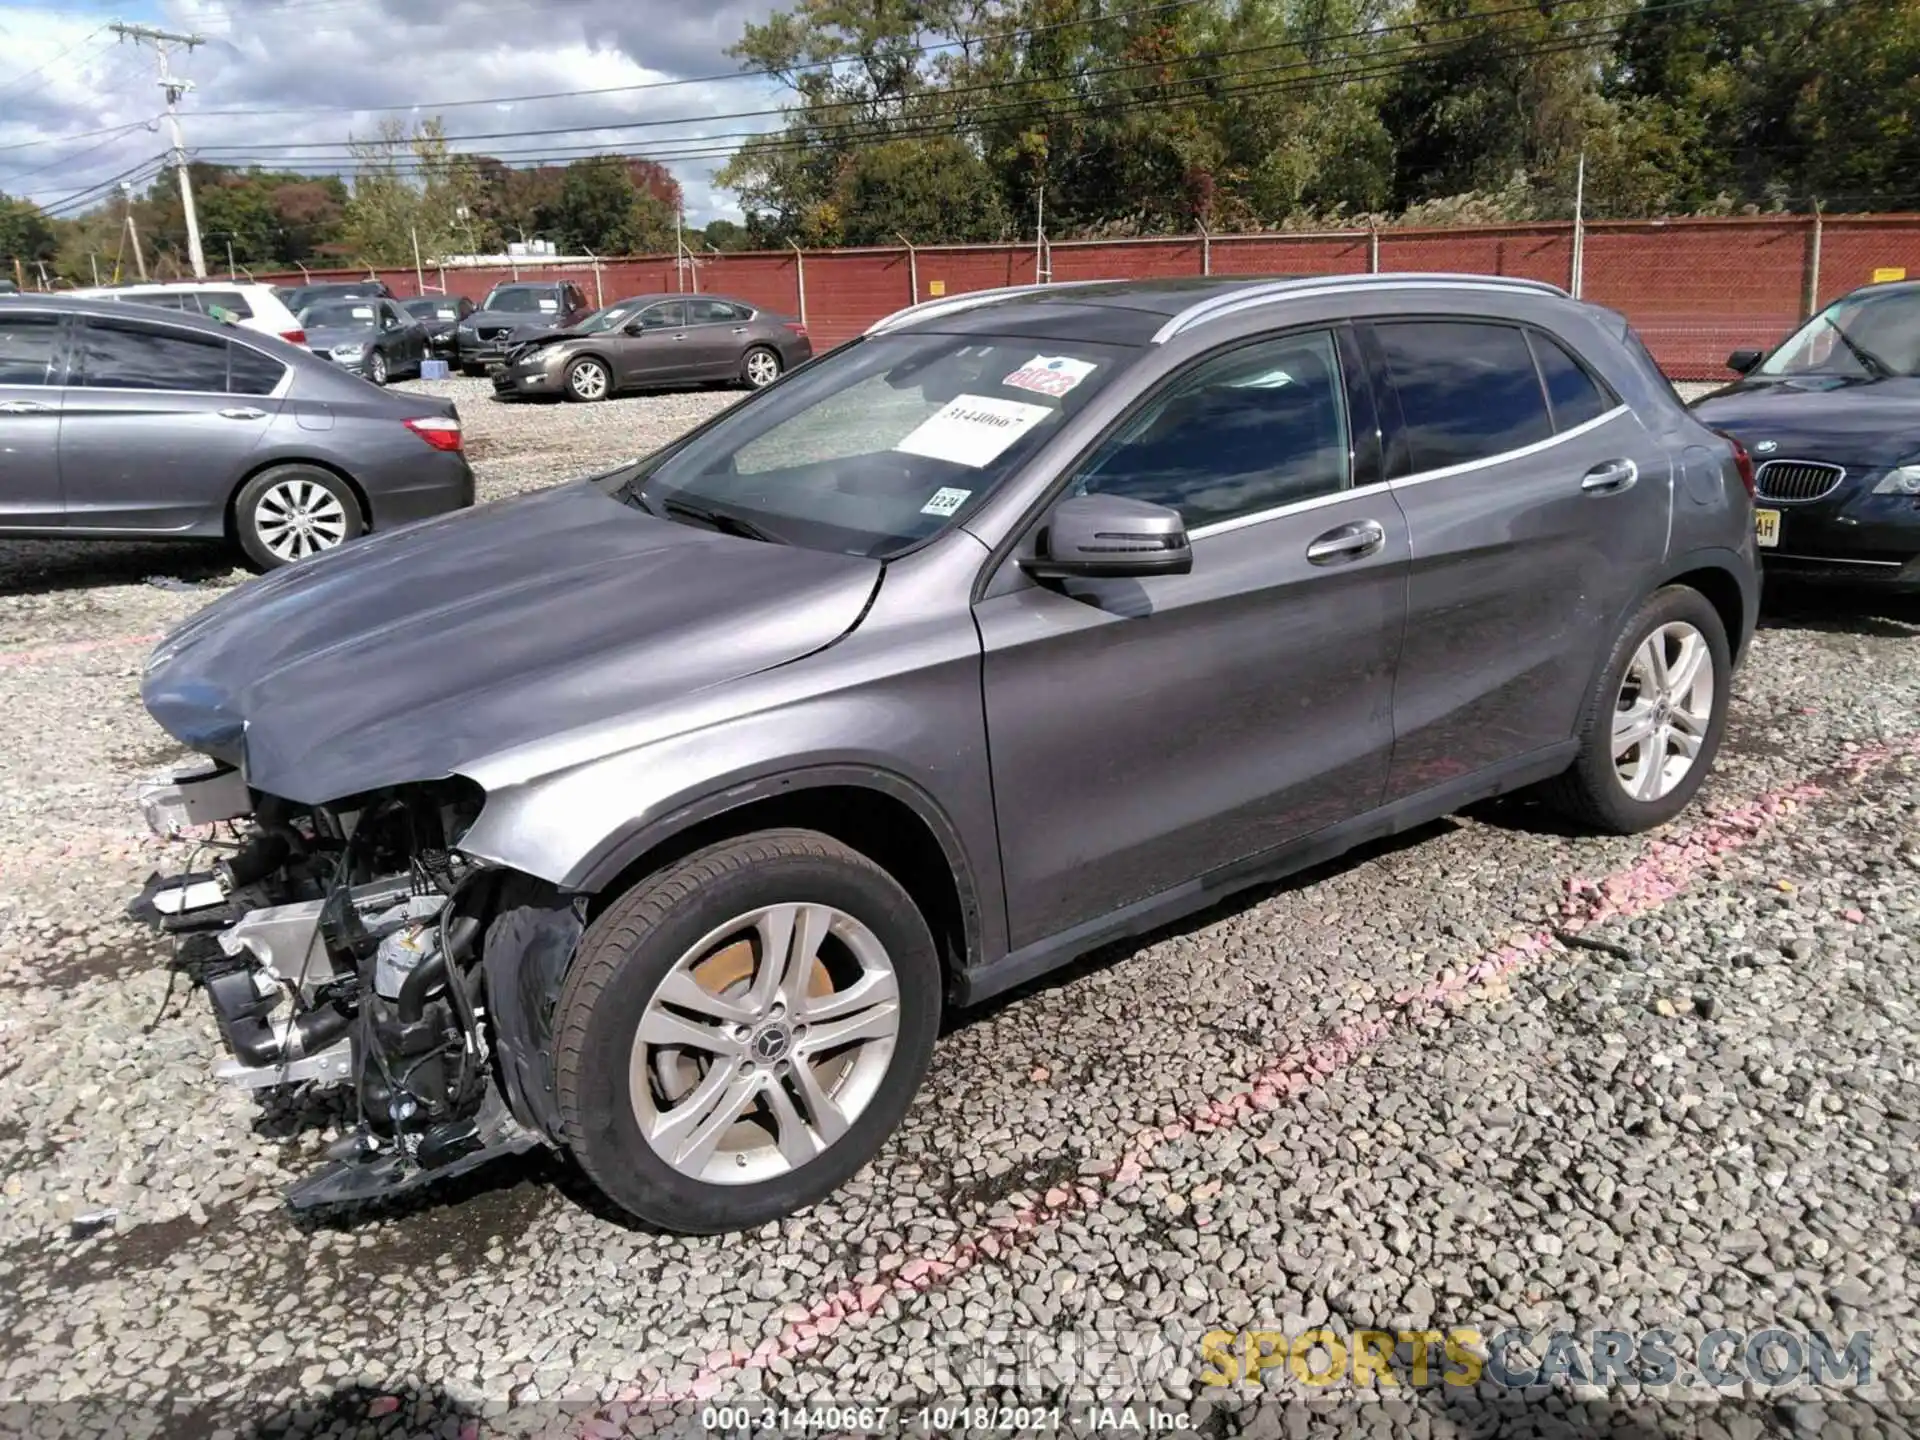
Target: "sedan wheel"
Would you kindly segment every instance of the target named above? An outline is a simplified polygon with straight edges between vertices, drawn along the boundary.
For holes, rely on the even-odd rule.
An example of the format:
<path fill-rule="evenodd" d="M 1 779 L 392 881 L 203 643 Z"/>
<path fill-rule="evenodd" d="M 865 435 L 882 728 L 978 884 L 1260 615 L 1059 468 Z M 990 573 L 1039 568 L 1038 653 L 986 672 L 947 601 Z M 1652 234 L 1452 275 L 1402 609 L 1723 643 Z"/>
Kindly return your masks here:
<path fill-rule="evenodd" d="M 870 1159 L 901 1119 L 930 1061 L 940 1013 L 941 969 L 926 922 L 897 881 L 868 858 L 815 831 L 774 829 L 723 842 L 647 877 L 588 926 L 554 1015 L 554 1079 L 567 1145 L 585 1173 L 614 1201 L 649 1224 L 698 1234 L 747 1227 L 780 1217 L 826 1196 Z"/>
<path fill-rule="evenodd" d="M 777 380 L 782 372 L 781 360 L 776 352 L 766 347 L 755 347 L 747 352 L 743 362 L 743 374 L 748 384 L 754 388 L 763 388 Z"/>
<path fill-rule="evenodd" d="M 277 568 L 334 548 L 358 536 L 363 528 L 358 501 L 344 482 L 333 473 L 305 465 L 288 465 L 273 468 L 251 479 L 236 498 L 234 509 L 237 537 L 252 563 L 263 569 Z"/>
<path fill-rule="evenodd" d="M 566 373 L 566 392 L 569 398 L 584 402 L 598 401 L 606 398 L 610 389 L 610 377 L 606 366 L 596 359 L 584 358 L 571 363 Z"/>

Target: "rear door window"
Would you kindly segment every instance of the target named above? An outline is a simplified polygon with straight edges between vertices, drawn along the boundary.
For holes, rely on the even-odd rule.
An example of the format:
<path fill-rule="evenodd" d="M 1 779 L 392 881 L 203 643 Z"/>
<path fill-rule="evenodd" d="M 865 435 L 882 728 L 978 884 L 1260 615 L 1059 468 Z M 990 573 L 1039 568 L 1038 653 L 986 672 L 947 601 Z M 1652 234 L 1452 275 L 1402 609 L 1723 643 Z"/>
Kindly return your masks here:
<path fill-rule="evenodd" d="M 224 393 L 228 376 L 228 343 L 217 335 L 199 336 L 102 319 L 87 321 L 81 329 L 80 384 L 93 388 Z"/>
<path fill-rule="evenodd" d="M 746 318 L 745 312 L 739 307 L 724 301 L 708 300 L 689 300 L 688 304 L 689 324 L 739 323 Z"/>
<path fill-rule="evenodd" d="M 649 307 L 641 313 L 640 319 L 644 329 L 678 329 L 686 324 L 686 305 L 677 301 L 659 304 Z"/>
<path fill-rule="evenodd" d="M 39 386 L 53 383 L 59 347 L 60 324 L 57 315 L 9 313 L 0 314 L 0 386 Z"/>
<path fill-rule="evenodd" d="M 1555 431 L 1546 396 L 1526 335 L 1517 325 L 1452 319 L 1379 323 L 1373 327 L 1399 400 L 1415 473 L 1486 460 L 1551 438 Z"/>

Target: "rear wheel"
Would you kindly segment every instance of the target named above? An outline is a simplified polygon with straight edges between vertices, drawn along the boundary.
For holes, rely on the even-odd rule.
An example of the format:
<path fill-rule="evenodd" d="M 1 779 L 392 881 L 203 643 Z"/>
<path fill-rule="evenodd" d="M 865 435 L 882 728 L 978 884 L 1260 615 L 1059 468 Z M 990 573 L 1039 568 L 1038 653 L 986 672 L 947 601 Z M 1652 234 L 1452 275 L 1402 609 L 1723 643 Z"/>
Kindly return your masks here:
<path fill-rule="evenodd" d="M 314 466 L 294 464 L 273 467 L 252 478 L 242 489 L 235 501 L 235 533 L 250 562 L 262 569 L 277 568 L 340 545 L 362 534 L 363 526 L 357 499 L 341 477 Z"/>
<path fill-rule="evenodd" d="M 568 1146 L 589 1178 L 613 1201 L 648 1224 L 691 1234 L 761 1225 L 823 1199 L 869 1160 L 901 1120 L 929 1064 L 940 1015 L 940 967 L 927 926 L 903 888 L 871 860 L 816 832 L 776 829 L 703 850 L 641 882 L 589 926 L 556 1009 L 556 1086 Z"/>
<path fill-rule="evenodd" d="M 595 402 L 607 398 L 611 389 L 610 373 L 605 363 L 594 357 L 582 357 L 569 364 L 565 374 L 565 393 L 570 400 L 582 402 Z"/>
<path fill-rule="evenodd" d="M 754 346 L 747 351 L 742 361 L 742 375 L 745 382 L 754 389 L 763 388 L 777 380 L 782 372 L 782 362 L 777 352 L 767 346 Z"/>
<path fill-rule="evenodd" d="M 1656 592 L 1625 627 L 1583 715 L 1580 753 L 1570 770 L 1547 786 L 1547 794 L 1569 817 L 1598 830 L 1620 834 L 1637 833 L 1669 822 L 1689 803 L 1709 772 L 1724 732 L 1732 671 L 1728 640 L 1718 612 L 1704 596 L 1689 587 L 1673 586 Z"/>

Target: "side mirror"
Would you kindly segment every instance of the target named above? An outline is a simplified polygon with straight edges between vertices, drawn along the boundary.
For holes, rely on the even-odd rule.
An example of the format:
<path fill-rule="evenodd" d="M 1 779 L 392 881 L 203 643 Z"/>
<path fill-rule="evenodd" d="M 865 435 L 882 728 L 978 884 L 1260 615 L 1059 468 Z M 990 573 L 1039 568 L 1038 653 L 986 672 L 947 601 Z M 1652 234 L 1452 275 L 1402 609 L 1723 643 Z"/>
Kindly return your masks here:
<path fill-rule="evenodd" d="M 1193 557 L 1182 517 L 1171 508 L 1123 496 L 1094 494 L 1070 498 L 1056 507 L 1041 538 L 1040 554 L 1022 563 L 1025 571 L 1038 578 L 1127 578 L 1190 573 Z"/>
<path fill-rule="evenodd" d="M 1748 374 L 1758 366 L 1764 357 L 1763 352 L 1757 349 L 1745 348 L 1733 351 L 1728 357 L 1726 363 L 1730 370 L 1743 375 Z"/>

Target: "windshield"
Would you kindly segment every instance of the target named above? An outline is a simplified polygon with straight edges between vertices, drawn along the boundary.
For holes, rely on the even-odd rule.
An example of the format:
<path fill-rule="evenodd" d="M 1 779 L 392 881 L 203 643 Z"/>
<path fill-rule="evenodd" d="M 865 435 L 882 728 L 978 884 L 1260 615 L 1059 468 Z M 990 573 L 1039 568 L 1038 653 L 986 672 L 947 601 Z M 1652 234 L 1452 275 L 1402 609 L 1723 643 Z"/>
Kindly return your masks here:
<path fill-rule="evenodd" d="M 433 297 L 404 301 L 404 308 L 414 317 L 425 320 L 439 319 L 450 320 L 458 318 L 457 302 Z"/>
<path fill-rule="evenodd" d="M 884 559 L 931 535 L 987 497 L 1134 357 L 1130 349 L 1088 343 L 911 333 L 863 340 L 809 367 L 737 409 L 678 448 L 601 481 L 615 497 L 652 513 L 787 543 Z"/>
<path fill-rule="evenodd" d="M 377 321 L 376 308 L 370 304 L 350 302 L 327 302 L 313 305 L 300 312 L 298 318 L 304 328 L 317 329 L 373 329 Z"/>
<path fill-rule="evenodd" d="M 1904 288 L 1876 293 L 1871 291 L 1843 298 L 1818 314 L 1782 345 L 1757 369 L 1759 374 L 1770 376 L 1813 374 L 1861 377 L 1908 376 L 1920 373 L 1920 289 Z"/>
<path fill-rule="evenodd" d="M 622 302 L 594 312 L 579 323 L 575 328 L 584 333 L 598 333 L 620 328 L 640 309 L 636 302 Z"/>
<path fill-rule="evenodd" d="M 559 299 L 552 290 L 541 288 L 512 287 L 493 290 L 482 308 L 493 311 L 511 313 L 558 313 L 560 309 Z"/>

